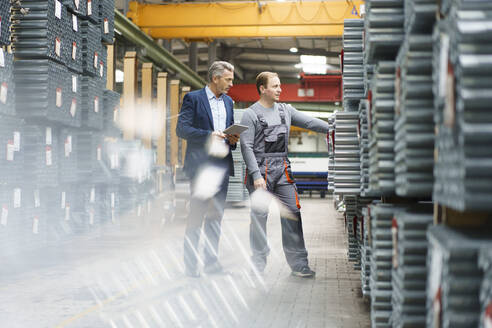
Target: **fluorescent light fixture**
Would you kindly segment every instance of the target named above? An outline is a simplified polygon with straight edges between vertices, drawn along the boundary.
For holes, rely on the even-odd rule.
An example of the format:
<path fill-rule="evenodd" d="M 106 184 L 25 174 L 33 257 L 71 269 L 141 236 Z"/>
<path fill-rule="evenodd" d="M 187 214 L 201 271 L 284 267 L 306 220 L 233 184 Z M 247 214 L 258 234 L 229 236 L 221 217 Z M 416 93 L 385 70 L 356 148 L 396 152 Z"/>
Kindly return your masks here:
<path fill-rule="evenodd" d="M 326 56 L 319 56 L 305 55 L 301 55 L 300 58 L 302 64 L 325 64 L 327 63 L 327 59 Z"/>
<path fill-rule="evenodd" d="M 327 68 L 326 64 L 302 64 L 302 69 L 304 73 L 311 74 L 326 74 Z"/>
<path fill-rule="evenodd" d="M 294 47 L 292 47 L 288 50 L 292 53 L 297 53 L 298 52 L 298 48 Z"/>
<path fill-rule="evenodd" d="M 124 80 L 124 72 L 119 69 L 116 69 L 115 72 L 115 82 L 118 83 L 122 83 Z"/>

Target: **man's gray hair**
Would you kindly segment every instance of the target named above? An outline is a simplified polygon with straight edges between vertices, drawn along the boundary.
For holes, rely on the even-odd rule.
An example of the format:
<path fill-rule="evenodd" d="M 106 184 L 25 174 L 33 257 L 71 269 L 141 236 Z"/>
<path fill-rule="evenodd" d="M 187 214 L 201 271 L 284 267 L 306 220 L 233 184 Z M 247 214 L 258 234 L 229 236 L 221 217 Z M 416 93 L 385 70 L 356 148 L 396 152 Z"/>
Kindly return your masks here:
<path fill-rule="evenodd" d="M 213 62 L 208 71 L 208 79 L 210 83 L 212 81 L 214 76 L 222 76 L 225 70 L 227 70 L 231 72 L 234 72 L 234 66 L 231 64 L 225 61 L 217 61 Z"/>

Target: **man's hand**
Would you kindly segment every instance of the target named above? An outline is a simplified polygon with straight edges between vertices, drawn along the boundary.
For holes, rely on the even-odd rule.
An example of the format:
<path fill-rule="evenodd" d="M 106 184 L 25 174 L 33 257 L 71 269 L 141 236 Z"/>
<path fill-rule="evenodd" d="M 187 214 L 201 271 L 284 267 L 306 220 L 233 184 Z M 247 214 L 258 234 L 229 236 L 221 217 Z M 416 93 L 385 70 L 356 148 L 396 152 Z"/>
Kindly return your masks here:
<path fill-rule="evenodd" d="M 227 136 L 222 132 L 220 131 L 214 131 L 211 134 L 212 136 L 223 139 Z"/>
<path fill-rule="evenodd" d="M 225 135 L 225 136 L 227 139 L 230 145 L 234 145 L 238 142 L 239 138 L 239 135 L 237 134 L 232 135 L 228 134 L 229 135 Z"/>
<path fill-rule="evenodd" d="M 267 188 L 265 181 L 263 178 L 259 178 L 261 179 L 254 180 L 254 187 L 255 189 L 259 189 L 261 188 L 266 190 Z"/>

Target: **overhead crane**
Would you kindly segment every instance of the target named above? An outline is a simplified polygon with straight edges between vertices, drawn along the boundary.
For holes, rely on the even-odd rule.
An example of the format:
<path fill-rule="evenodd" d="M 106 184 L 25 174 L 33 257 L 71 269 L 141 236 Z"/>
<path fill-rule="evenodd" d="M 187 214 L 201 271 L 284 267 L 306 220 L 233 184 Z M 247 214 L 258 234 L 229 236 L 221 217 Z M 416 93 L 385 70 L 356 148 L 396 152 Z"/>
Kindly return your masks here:
<path fill-rule="evenodd" d="M 127 17 L 153 38 L 171 39 L 176 38 L 182 38 L 190 40 L 208 40 L 220 38 L 294 37 L 342 37 L 344 20 L 352 18 L 360 18 L 363 1 L 359 0 L 334 0 L 327 1 L 265 2 L 261 1 L 253 2 L 220 2 L 200 3 L 190 2 L 184 3 L 144 4 L 136 2 L 130 2 Z"/>

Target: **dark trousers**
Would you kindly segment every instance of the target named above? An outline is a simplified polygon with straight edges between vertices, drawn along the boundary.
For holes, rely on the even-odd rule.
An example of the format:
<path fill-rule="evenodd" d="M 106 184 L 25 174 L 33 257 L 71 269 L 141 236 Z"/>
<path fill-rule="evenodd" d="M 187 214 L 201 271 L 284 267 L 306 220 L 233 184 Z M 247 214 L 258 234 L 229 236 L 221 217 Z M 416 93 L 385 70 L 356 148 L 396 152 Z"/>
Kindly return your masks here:
<path fill-rule="evenodd" d="M 213 265 L 217 260 L 221 230 L 221 221 L 223 216 L 229 181 L 229 170 L 227 170 L 218 193 L 210 199 L 203 200 L 192 196 L 190 203 L 190 210 L 185 231 L 184 248 L 184 260 L 186 269 L 191 272 L 196 271 L 199 258 L 199 251 L 198 247 L 203 225 L 204 237 L 204 257 L 203 266 Z M 196 186 L 196 176 L 192 178 L 191 191 L 193 196 Z"/>

